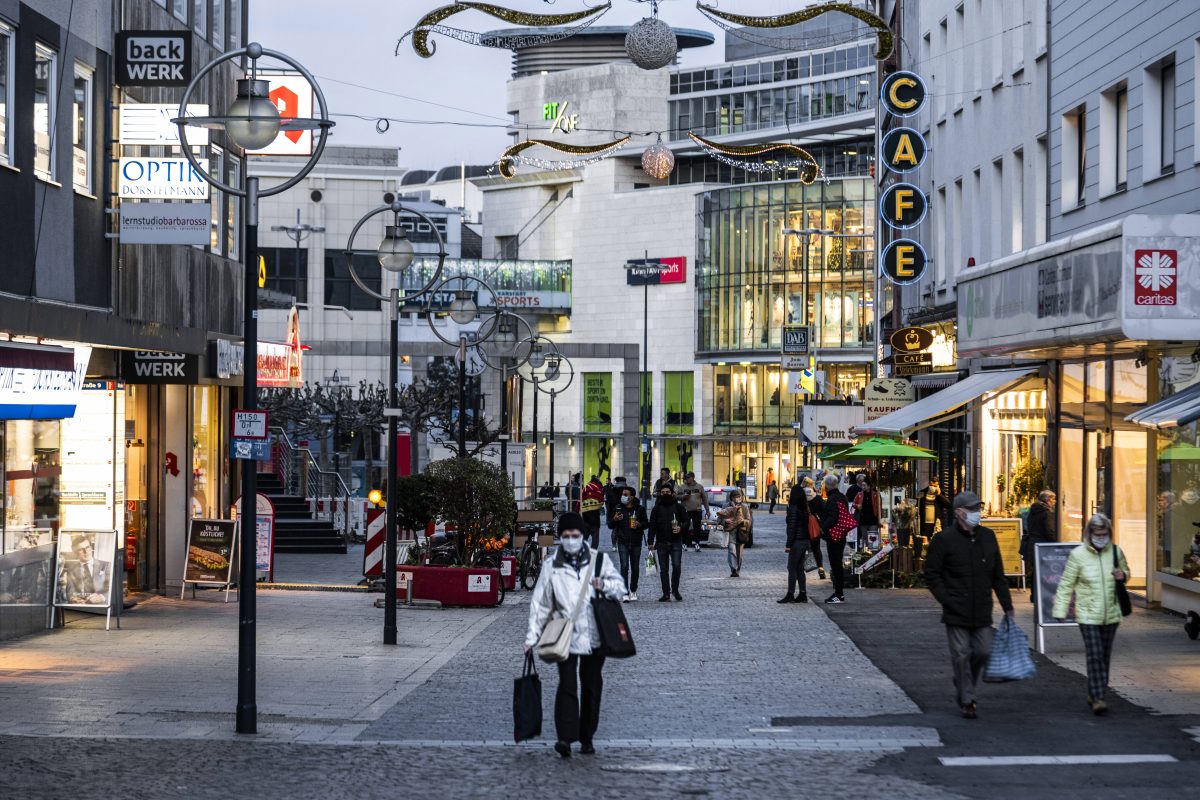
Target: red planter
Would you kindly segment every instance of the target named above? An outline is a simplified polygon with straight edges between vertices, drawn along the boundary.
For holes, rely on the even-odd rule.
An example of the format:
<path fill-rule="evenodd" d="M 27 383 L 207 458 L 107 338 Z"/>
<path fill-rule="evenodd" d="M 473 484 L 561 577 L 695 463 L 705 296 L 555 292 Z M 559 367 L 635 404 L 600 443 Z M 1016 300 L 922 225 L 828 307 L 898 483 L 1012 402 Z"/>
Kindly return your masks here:
<path fill-rule="evenodd" d="M 496 606 L 499 601 L 499 571 L 495 569 L 436 566 L 411 566 L 406 565 L 397 568 L 397 599 L 406 599 L 408 581 L 412 581 L 412 596 L 414 600 L 433 600 L 447 606 Z"/>
<path fill-rule="evenodd" d="M 506 591 L 514 591 L 516 587 L 517 573 L 517 561 L 515 556 L 503 556 L 500 574 L 503 585 Z"/>

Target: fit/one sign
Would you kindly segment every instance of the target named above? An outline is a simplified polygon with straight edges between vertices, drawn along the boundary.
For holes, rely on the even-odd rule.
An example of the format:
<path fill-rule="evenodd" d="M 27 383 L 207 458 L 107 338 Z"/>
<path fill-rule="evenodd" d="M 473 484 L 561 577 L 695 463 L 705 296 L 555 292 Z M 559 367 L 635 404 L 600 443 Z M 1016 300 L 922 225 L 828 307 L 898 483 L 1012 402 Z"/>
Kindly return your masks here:
<path fill-rule="evenodd" d="M 209 185 L 186 158 L 130 157 L 120 159 L 118 177 L 119 195 L 120 199 L 178 199 L 207 200 L 209 196 Z M 200 168 L 205 172 L 209 170 L 208 159 L 197 158 Z"/>
<path fill-rule="evenodd" d="M 185 86 L 190 82 L 192 75 L 191 65 L 192 35 L 190 31 L 166 30 L 123 31 L 116 34 L 116 84 L 123 87 L 162 87 Z"/>
<path fill-rule="evenodd" d="M 121 145 L 156 146 L 180 146 L 178 126 L 170 120 L 178 116 L 179 104 L 152 104 L 124 103 L 119 106 L 119 118 L 118 137 Z M 210 142 L 208 128 L 194 127 L 188 130 L 189 146 L 206 145 Z M 186 109 L 186 117 L 201 117 L 209 115 L 209 104 L 189 104 Z"/>

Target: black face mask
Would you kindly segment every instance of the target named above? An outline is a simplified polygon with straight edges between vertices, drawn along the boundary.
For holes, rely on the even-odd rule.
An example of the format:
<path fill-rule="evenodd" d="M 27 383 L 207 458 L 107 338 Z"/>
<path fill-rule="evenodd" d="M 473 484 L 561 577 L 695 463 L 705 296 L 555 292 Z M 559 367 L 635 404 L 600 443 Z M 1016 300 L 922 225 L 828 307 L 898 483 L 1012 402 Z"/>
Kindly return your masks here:
<path fill-rule="evenodd" d="M 673 495 L 669 494 L 664 494 L 659 496 L 659 501 L 663 503 L 670 504 L 674 503 L 675 499 Z"/>

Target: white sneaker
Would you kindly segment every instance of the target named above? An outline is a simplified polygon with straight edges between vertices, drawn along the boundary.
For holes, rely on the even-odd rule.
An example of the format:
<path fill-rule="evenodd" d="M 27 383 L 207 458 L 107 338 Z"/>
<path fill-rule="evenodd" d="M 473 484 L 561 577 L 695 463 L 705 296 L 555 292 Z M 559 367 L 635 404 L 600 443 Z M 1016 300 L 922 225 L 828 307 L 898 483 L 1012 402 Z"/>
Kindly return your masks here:
<path fill-rule="evenodd" d="M 628 594 L 622 598 L 622 602 L 626 603 L 630 602 L 632 598 L 632 594 Z"/>
<path fill-rule="evenodd" d="M 626 599 L 630 602 L 634 602 L 638 600 L 637 596 L 635 592 L 628 594 Z"/>

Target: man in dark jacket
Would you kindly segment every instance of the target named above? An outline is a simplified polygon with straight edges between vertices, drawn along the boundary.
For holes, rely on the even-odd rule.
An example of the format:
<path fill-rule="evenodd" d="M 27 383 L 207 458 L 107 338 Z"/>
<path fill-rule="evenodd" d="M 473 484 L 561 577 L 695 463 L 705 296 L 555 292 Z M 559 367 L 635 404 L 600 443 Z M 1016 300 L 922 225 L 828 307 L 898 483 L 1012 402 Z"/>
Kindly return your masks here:
<path fill-rule="evenodd" d="M 669 484 L 662 487 L 649 517 L 648 532 L 648 546 L 656 550 L 662 588 L 661 602 L 670 602 L 672 595 L 677 602 L 682 600 L 679 590 L 682 558 L 683 538 L 688 528 L 688 517 L 681 504 L 676 502 L 673 489 Z M 668 577 L 668 562 L 671 569 Z"/>
<path fill-rule="evenodd" d="M 959 706 L 965 718 L 973 719 L 977 716 L 976 687 L 990 656 L 993 633 L 993 591 L 1007 615 L 1013 615 L 1013 606 L 996 537 L 992 530 L 979 525 L 983 503 L 974 492 L 964 491 L 955 497 L 952 506 L 954 523 L 933 538 L 925 561 L 924 574 L 930 590 L 943 608 L 942 621 L 946 627 Z"/>
<path fill-rule="evenodd" d="M 604 488 L 597 475 L 593 475 L 588 483 L 582 488 L 581 497 L 581 515 L 587 528 L 586 534 L 590 537 L 592 550 L 599 550 L 600 519 L 604 496 Z"/>
<path fill-rule="evenodd" d="M 637 499 L 633 488 L 628 486 L 622 491 L 620 505 L 608 522 L 616 539 L 621 575 L 630 591 L 624 601 L 636 601 L 643 539 L 648 526 L 647 514 Z"/>
<path fill-rule="evenodd" d="M 1038 498 L 1030 507 L 1026 523 L 1026 531 L 1021 543 L 1021 553 L 1027 575 L 1033 575 L 1036 544 L 1058 541 L 1056 512 L 1056 496 L 1053 491 L 1044 490 L 1039 493 Z M 1031 592 L 1031 600 L 1036 603 L 1037 592 Z"/>
<path fill-rule="evenodd" d="M 788 593 L 777 603 L 807 602 L 805 562 L 810 545 L 809 528 L 810 509 L 805 492 L 798 486 L 794 486 L 790 494 L 786 517 L 786 534 L 785 551 L 788 555 Z M 795 592 L 798 584 L 799 592 Z"/>
<path fill-rule="evenodd" d="M 606 520 L 611 520 L 619 505 L 622 492 L 627 485 L 625 477 L 619 476 L 604 488 L 604 496 L 605 516 Z M 616 551 L 615 533 L 612 539 L 612 548 Z"/>
<path fill-rule="evenodd" d="M 914 557 L 918 562 L 921 557 L 922 544 L 932 538 L 937 528 L 937 524 L 950 509 L 950 503 L 941 491 L 937 475 L 932 475 L 926 488 L 919 493 L 917 499 L 917 522 L 919 535 L 914 539 Z"/>

